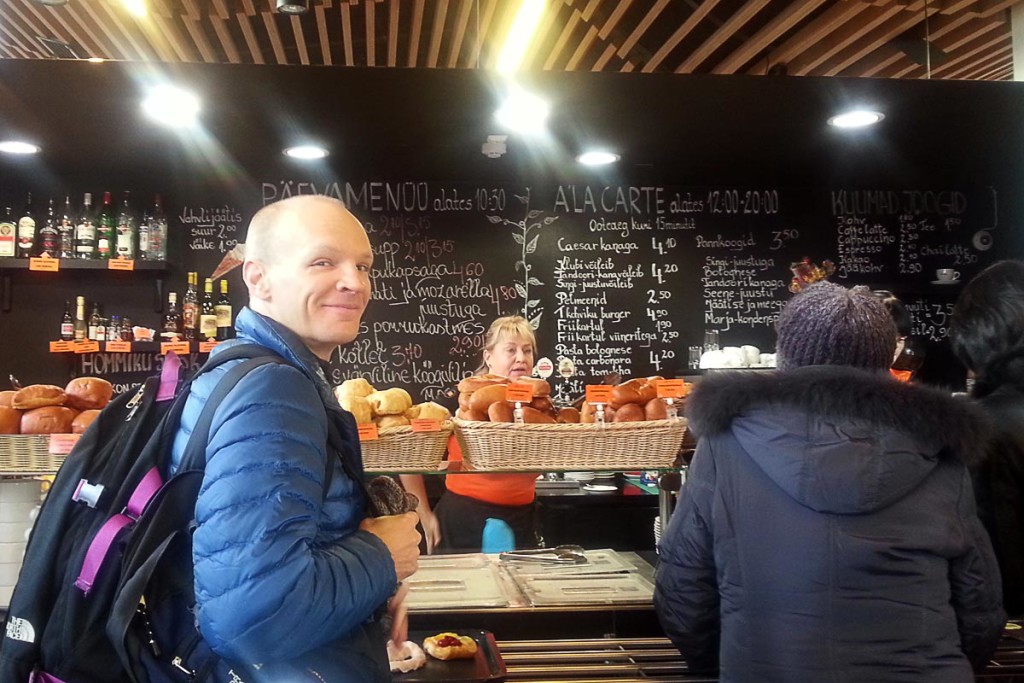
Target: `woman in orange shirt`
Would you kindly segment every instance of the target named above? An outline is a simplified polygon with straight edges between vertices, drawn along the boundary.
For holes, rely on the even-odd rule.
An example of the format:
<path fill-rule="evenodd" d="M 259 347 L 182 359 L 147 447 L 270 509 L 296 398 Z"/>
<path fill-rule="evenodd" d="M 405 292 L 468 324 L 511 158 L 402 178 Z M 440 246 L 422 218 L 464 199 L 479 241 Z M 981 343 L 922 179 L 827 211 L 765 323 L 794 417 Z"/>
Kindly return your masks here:
<path fill-rule="evenodd" d="M 422 477 L 406 475 L 401 477 L 403 485 L 421 499 L 420 514 L 429 553 L 436 547 L 443 552 L 478 552 L 482 546 L 483 528 L 488 518 L 500 519 L 512 528 L 517 548 L 537 547 L 538 541 L 534 500 L 537 473 L 475 474 L 453 474 L 446 477 L 446 489 L 433 512 L 424 503 L 426 499 Z M 526 319 L 519 316 L 507 316 L 494 320 L 486 334 L 481 366 L 476 372 L 506 376 L 511 381 L 532 374 L 536 345 L 534 331 Z M 449 462 L 460 461 L 463 455 L 454 436 L 449 442 Z"/>

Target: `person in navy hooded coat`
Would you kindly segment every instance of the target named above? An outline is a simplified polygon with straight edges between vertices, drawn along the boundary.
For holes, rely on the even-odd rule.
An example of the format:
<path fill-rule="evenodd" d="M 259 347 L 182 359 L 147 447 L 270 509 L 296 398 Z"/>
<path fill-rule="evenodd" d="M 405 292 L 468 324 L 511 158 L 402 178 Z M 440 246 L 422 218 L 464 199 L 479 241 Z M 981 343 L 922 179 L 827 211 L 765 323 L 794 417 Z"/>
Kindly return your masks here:
<path fill-rule="evenodd" d="M 897 333 L 887 309 L 864 288 L 848 289 L 826 282 L 809 286 L 786 305 L 777 323 L 779 372 L 706 375 L 688 400 L 688 417 L 699 440 L 679 506 L 662 537 L 654 603 L 664 630 L 695 671 L 719 671 L 722 682 L 919 681 L 933 683 L 971 682 L 993 653 L 1004 625 L 998 569 L 989 539 L 978 519 L 966 463 L 982 454 L 986 435 L 982 418 L 972 407 L 936 390 L 895 381 L 888 376 Z"/>

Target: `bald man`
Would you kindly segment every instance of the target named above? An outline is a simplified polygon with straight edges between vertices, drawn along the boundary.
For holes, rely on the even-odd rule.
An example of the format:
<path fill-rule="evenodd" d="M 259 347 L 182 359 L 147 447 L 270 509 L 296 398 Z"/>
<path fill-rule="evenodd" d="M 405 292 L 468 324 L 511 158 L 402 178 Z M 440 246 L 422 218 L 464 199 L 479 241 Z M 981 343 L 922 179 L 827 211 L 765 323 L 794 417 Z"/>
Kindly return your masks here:
<path fill-rule="evenodd" d="M 355 420 L 339 407 L 323 372 L 335 347 L 355 340 L 371 292 L 372 249 L 362 225 L 339 201 L 321 196 L 299 196 L 268 205 L 255 215 L 249 227 L 243 277 L 251 301 L 236 317 L 236 339 L 216 347 L 214 355 L 243 343 L 259 345 L 288 362 L 260 366 L 245 376 L 218 407 L 209 436 L 205 476 L 197 504 L 193 551 L 197 622 L 203 641 L 223 660 L 224 680 L 268 681 L 319 680 L 326 683 L 390 681 L 383 628 L 374 620 L 385 604 L 395 618 L 391 636 L 405 640 L 404 592 L 396 592 L 400 581 L 415 571 L 419 555 L 415 513 L 372 519 L 365 518 L 365 496 L 356 478 L 363 475 Z M 178 467 L 188 439 L 206 401 L 217 382 L 237 361 L 230 361 L 196 380 L 173 445 L 172 470 Z M 328 445 L 329 424 L 341 434 L 340 454 Z"/>

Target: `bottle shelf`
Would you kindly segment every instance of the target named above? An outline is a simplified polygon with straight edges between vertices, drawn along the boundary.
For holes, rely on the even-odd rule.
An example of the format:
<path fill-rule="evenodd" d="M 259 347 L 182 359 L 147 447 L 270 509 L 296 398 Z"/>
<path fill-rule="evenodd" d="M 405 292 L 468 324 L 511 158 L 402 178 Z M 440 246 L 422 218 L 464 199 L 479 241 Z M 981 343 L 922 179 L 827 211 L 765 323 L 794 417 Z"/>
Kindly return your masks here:
<path fill-rule="evenodd" d="M 116 259 L 56 259 L 59 263 L 59 270 L 117 270 L 109 265 L 110 261 L 116 261 Z M 162 271 L 168 268 L 168 261 L 152 261 L 135 259 L 133 266 L 133 271 Z M 0 269 L 29 270 L 30 266 L 30 259 L 11 257 L 1 257 L 0 262 Z"/>
<path fill-rule="evenodd" d="M 50 353 L 97 353 L 101 352 L 116 353 L 150 353 L 163 354 L 163 342 L 158 341 L 108 342 L 104 341 L 92 342 L 94 347 L 86 351 L 84 345 L 89 342 L 74 342 L 50 341 L 49 346 Z M 182 342 L 169 342 L 177 346 L 174 350 L 180 353 L 193 353 L 207 353 L 220 342 L 180 341 Z M 117 344 L 113 347 L 107 348 L 108 343 Z"/>

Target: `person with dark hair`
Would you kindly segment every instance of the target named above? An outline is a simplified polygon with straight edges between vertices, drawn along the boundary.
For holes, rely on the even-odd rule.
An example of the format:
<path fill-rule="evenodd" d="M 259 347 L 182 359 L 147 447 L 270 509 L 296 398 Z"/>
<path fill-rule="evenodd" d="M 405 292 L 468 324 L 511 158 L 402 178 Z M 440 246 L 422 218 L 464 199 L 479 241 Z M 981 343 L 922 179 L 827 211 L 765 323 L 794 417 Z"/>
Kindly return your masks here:
<path fill-rule="evenodd" d="M 698 442 L 679 505 L 662 538 L 654 601 L 662 627 L 696 673 L 720 669 L 721 682 L 912 681 L 973 682 L 972 670 L 984 667 L 998 643 L 1004 622 L 998 572 L 989 539 L 978 519 L 966 464 L 984 440 L 983 418 L 976 409 L 936 389 L 893 381 L 888 375 L 897 333 L 889 312 L 868 290 L 820 282 L 803 289 L 781 312 L 777 325 L 777 373 L 727 373 L 704 377 L 687 401 L 687 413 Z"/>
<path fill-rule="evenodd" d="M 923 362 L 924 358 L 923 349 L 909 338 L 912 332 L 912 317 L 906 305 L 889 290 L 873 290 L 872 294 L 881 301 L 890 314 L 896 327 L 897 333 L 897 340 L 890 369 L 890 375 L 901 381 L 910 381 Z"/>
<path fill-rule="evenodd" d="M 984 270 L 967 284 L 956 303 L 950 320 L 949 335 L 954 353 L 975 377 L 972 395 L 991 417 L 996 432 L 981 463 L 972 471 L 981 519 L 991 537 L 1002 575 L 1004 604 L 1010 616 L 1024 616 L 1024 263 L 1017 261 L 1001 261 Z"/>

